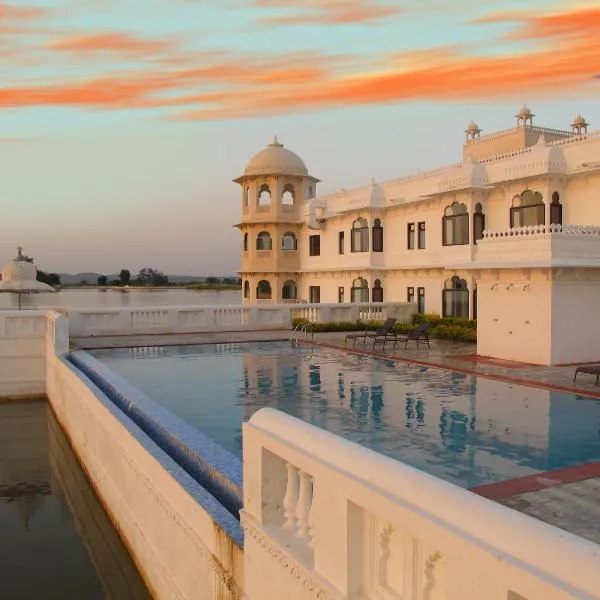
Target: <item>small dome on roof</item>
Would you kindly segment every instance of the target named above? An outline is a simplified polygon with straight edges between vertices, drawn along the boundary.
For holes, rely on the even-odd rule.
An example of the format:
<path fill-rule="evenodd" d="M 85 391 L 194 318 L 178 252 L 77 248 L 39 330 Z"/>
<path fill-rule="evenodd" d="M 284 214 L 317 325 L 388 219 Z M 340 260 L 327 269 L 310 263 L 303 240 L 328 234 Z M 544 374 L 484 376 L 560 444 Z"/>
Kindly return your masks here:
<path fill-rule="evenodd" d="M 480 130 L 477 124 L 472 120 L 471 121 L 467 127 L 466 132 L 479 132 Z"/>
<path fill-rule="evenodd" d="M 284 147 L 275 136 L 273 142 L 264 149 L 251 158 L 245 170 L 243 175 L 275 175 L 280 174 L 285 175 L 304 176 L 308 176 L 308 171 L 306 165 L 298 155 Z"/>
<path fill-rule="evenodd" d="M 533 116 L 532 112 L 531 112 L 530 108 L 525 105 L 523 105 L 523 106 L 520 110 L 517 116 L 525 117 L 529 116 Z"/>
<path fill-rule="evenodd" d="M 19 246 L 17 257 L 5 265 L 2 270 L 2 280 L 0 284 L 0 290 L 7 291 L 55 291 L 54 288 L 42 282 L 37 281 L 37 270 L 33 263 L 22 254 L 22 248 Z"/>
<path fill-rule="evenodd" d="M 575 119 L 574 120 L 573 125 L 579 125 L 583 126 L 584 125 L 589 125 L 586 122 L 585 118 L 579 113 Z"/>

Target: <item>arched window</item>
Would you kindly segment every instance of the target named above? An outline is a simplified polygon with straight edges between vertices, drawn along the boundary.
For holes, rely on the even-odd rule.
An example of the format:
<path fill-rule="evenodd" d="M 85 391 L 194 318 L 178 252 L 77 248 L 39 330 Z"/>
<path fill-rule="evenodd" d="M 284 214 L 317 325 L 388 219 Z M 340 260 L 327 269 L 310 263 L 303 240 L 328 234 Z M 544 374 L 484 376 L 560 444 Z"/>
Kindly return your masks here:
<path fill-rule="evenodd" d="M 258 234 L 256 242 L 256 250 L 272 250 L 272 242 L 270 234 L 265 231 L 263 231 Z"/>
<path fill-rule="evenodd" d="M 293 185 L 288 183 L 284 187 L 281 200 L 281 204 L 285 206 L 293 206 L 295 201 L 295 191 Z"/>
<path fill-rule="evenodd" d="M 293 232 L 286 232 L 282 237 L 282 250 L 297 250 L 297 238 Z"/>
<path fill-rule="evenodd" d="M 269 187 L 266 183 L 260 186 L 258 194 L 258 206 L 267 206 L 271 204 L 271 192 Z"/>
<path fill-rule="evenodd" d="M 469 244 L 469 219 L 467 207 L 464 203 L 459 203 L 455 202 L 445 208 L 443 219 L 443 245 L 447 246 L 456 245 L 465 245 Z"/>
<path fill-rule="evenodd" d="M 368 282 L 363 278 L 358 278 L 353 281 L 353 284 L 351 290 L 351 302 L 355 303 L 360 302 L 369 302 L 369 293 Z"/>
<path fill-rule="evenodd" d="M 313 186 L 311 184 L 307 189 L 307 197 L 309 198 L 313 198 L 314 196 Z"/>
<path fill-rule="evenodd" d="M 485 229 L 485 216 L 483 212 L 483 208 L 481 203 L 477 203 L 473 215 L 473 239 L 474 243 L 483 238 L 483 232 Z"/>
<path fill-rule="evenodd" d="M 244 252 L 248 251 L 249 246 L 248 245 L 248 233 L 246 232 L 243 237 L 243 250 Z"/>
<path fill-rule="evenodd" d="M 250 191 L 249 187 L 246 187 L 245 190 L 244 200 L 244 204 L 245 208 L 248 208 L 249 206 L 250 195 Z"/>
<path fill-rule="evenodd" d="M 258 282 L 256 294 L 257 301 L 258 300 L 272 299 L 272 292 L 270 282 L 266 280 L 262 280 Z"/>
<path fill-rule="evenodd" d="M 383 252 L 383 228 L 380 219 L 375 219 L 374 224 L 372 230 L 372 246 L 373 252 Z"/>
<path fill-rule="evenodd" d="M 467 282 L 456 275 L 445 281 L 443 293 L 443 317 L 454 317 L 469 318 L 469 292 Z"/>
<path fill-rule="evenodd" d="M 372 302 L 384 302 L 383 290 L 380 279 L 376 279 L 373 286 L 372 293 Z"/>
<path fill-rule="evenodd" d="M 250 284 L 248 280 L 247 279 L 244 283 L 244 298 L 249 299 L 250 297 Z"/>
<path fill-rule="evenodd" d="M 539 192 L 534 192 L 530 190 L 526 190 L 513 198 L 510 213 L 510 227 L 519 227 L 528 226 L 545 225 L 545 207 L 542 194 Z"/>
<path fill-rule="evenodd" d="M 353 223 L 351 231 L 351 252 L 368 252 L 369 248 L 369 231 L 368 222 L 363 218 L 358 218 Z"/>
<path fill-rule="evenodd" d="M 282 300 L 293 300 L 297 299 L 297 288 L 296 283 L 292 280 L 288 280 L 284 282 L 282 289 Z"/>
<path fill-rule="evenodd" d="M 555 191 L 552 195 L 552 198 L 550 206 L 550 221 L 551 225 L 562 225 L 562 205 L 560 202 L 560 197 L 559 193 Z"/>

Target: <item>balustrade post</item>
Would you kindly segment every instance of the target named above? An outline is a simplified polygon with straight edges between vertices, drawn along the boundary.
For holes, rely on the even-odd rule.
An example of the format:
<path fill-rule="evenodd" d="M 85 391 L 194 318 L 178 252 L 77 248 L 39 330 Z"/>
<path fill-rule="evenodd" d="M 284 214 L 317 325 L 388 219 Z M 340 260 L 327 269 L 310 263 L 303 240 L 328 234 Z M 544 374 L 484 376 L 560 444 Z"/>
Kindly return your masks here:
<path fill-rule="evenodd" d="M 294 530 L 296 525 L 296 511 L 298 500 L 298 473 L 296 468 L 291 464 L 287 462 L 287 478 L 286 491 L 283 503 L 285 521 L 284 522 L 284 529 L 289 530 Z"/>
<path fill-rule="evenodd" d="M 299 476 L 300 483 L 297 508 L 296 510 L 297 530 L 297 537 L 301 539 L 309 539 L 309 517 L 312 501 L 312 487 L 310 475 L 300 471 Z"/>

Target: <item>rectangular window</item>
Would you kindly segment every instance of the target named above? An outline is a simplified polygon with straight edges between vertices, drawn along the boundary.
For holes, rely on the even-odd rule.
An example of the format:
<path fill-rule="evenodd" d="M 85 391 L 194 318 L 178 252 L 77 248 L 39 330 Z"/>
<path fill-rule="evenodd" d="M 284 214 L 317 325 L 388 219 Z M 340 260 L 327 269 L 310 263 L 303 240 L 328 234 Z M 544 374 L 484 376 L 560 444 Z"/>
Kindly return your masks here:
<path fill-rule="evenodd" d="M 372 229 L 372 246 L 373 252 L 383 252 L 383 228 L 378 218 L 375 220 L 376 225 Z"/>
<path fill-rule="evenodd" d="M 446 216 L 443 217 L 443 246 L 460 245 L 469 245 L 469 216 L 466 212 L 465 214 Z"/>
<path fill-rule="evenodd" d="M 320 256 L 320 235 L 311 235 L 309 238 L 309 256 Z"/>
<path fill-rule="evenodd" d="M 407 249 L 412 250 L 410 249 L 415 249 L 415 223 L 409 223 L 407 226 Z"/>
<path fill-rule="evenodd" d="M 418 248 L 421 249 L 425 249 L 425 222 L 419 222 L 418 225 Z"/>
<path fill-rule="evenodd" d="M 417 290 L 417 312 L 422 314 L 425 313 L 425 288 L 423 287 L 418 287 Z"/>
<path fill-rule="evenodd" d="M 338 303 L 344 303 L 345 288 L 343 287 L 338 287 Z"/>
<path fill-rule="evenodd" d="M 320 286 L 309 286 L 309 302 L 314 304 L 315 303 L 320 303 Z"/>
<path fill-rule="evenodd" d="M 338 248 L 339 254 L 344 254 L 345 250 L 344 245 L 344 231 L 340 231 L 338 235 Z"/>
<path fill-rule="evenodd" d="M 415 302 L 415 291 L 414 287 L 408 287 L 407 290 L 407 302 L 411 303 L 414 302 Z"/>

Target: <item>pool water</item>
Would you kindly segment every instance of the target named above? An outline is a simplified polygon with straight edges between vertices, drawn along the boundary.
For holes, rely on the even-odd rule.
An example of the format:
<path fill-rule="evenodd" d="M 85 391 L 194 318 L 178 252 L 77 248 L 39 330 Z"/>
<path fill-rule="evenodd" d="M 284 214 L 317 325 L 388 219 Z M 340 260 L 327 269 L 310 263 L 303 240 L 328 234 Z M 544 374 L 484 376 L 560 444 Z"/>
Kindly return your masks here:
<path fill-rule="evenodd" d="M 332 349 L 302 346 L 295 348 L 288 343 L 253 343 L 99 350 L 90 353 L 135 386 L 229 450 L 240 456 L 242 451 L 241 423 L 262 407 L 272 407 L 466 488 L 600 459 L 600 400 L 486 379 L 451 371 L 350 354 Z"/>

